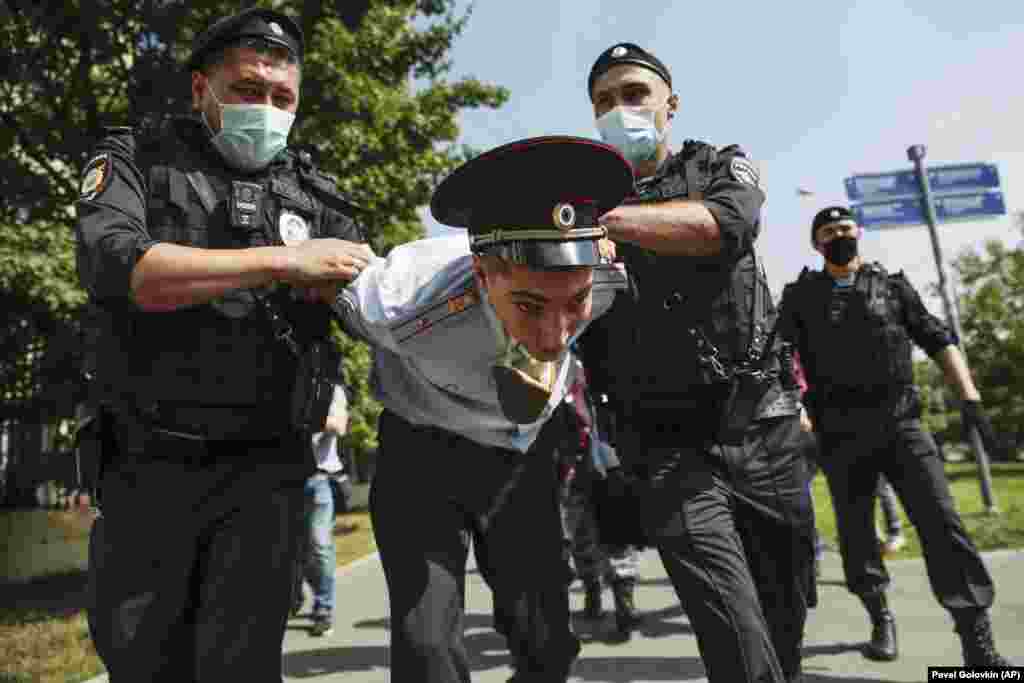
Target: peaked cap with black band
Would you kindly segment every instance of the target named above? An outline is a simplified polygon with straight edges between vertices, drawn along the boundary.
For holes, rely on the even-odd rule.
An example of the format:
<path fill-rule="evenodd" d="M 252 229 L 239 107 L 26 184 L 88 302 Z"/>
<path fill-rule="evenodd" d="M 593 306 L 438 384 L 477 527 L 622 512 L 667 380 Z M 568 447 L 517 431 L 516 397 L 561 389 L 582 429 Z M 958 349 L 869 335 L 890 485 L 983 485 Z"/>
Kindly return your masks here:
<path fill-rule="evenodd" d="M 219 20 L 202 33 L 196 40 L 186 66 L 191 71 L 202 69 L 210 56 L 218 50 L 238 44 L 248 40 L 252 40 L 287 49 L 297 61 L 302 62 L 304 50 L 304 39 L 302 31 L 298 24 L 287 15 L 271 10 L 260 8 L 251 8 Z"/>
<path fill-rule="evenodd" d="M 597 59 L 592 67 L 588 77 L 588 93 L 592 98 L 594 83 L 602 75 L 613 67 L 624 64 L 630 64 L 640 66 L 651 70 L 658 74 L 671 89 L 672 83 L 671 76 L 667 67 L 656 57 L 642 48 L 632 43 L 619 43 L 604 51 Z"/>
<path fill-rule="evenodd" d="M 815 216 L 812 222 L 811 231 L 811 239 L 812 245 L 817 244 L 816 236 L 819 228 L 833 224 L 857 227 L 856 219 L 854 215 L 847 207 L 839 206 L 830 206 L 819 211 Z"/>
<path fill-rule="evenodd" d="M 491 150 L 459 166 L 436 189 L 430 204 L 432 214 L 441 224 L 468 229 L 472 252 L 479 254 L 493 254 L 512 262 L 538 269 L 551 269 L 598 265 L 601 261 L 597 241 L 606 236 L 606 230 L 597 223 L 599 217 L 616 206 L 633 191 L 634 181 L 632 167 L 614 147 L 591 139 L 567 136 L 545 136 L 516 141 Z"/>

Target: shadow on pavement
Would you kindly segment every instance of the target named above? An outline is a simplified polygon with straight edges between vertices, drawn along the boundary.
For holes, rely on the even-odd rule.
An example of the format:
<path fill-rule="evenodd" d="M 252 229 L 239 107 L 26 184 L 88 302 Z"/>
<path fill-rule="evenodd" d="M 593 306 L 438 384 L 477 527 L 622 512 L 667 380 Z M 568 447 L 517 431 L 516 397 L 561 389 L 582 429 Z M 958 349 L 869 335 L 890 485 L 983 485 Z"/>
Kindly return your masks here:
<path fill-rule="evenodd" d="M 898 683 L 892 679 L 868 678 L 851 677 L 846 675 L 840 676 L 835 676 L 813 672 L 805 669 L 801 683 Z"/>
<path fill-rule="evenodd" d="M 854 651 L 863 651 L 865 646 L 865 642 L 858 642 L 854 643 L 831 643 L 806 646 L 802 648 L 802 658 L 806 658 L 820 655 L 836 655 Z"/>
<path fill-rule="evenodd" d="M 373 646 L 331 647 L 312 650 L 286 652 L 283 656 L 283 671 L 286 676 L 299 679 L 312 678 L 338 673 L 364 672 L 389 669 L 389 647 Z M 493 631 L 468 633 L 464 639 L 472 671 L 482 671 L 511 665 L 512 660 L 506 649 L 504 638 Z"/>
<path fill-rule="evenodd" d="M 468 613 L 464 615 L 463 621 L 464 627 L 467 631 L 477 629 L 486 629 L 493 628 L 493 620 L 491 614 Z M 361 620 L 353 623 L 353 627 L 360 629 L 364 629 L 375 628 L 379 629 L 390 630 L 391 622 L 390 617 L 382 617 L 378 618 Z"/>
<path fill-rule="evenodd" d="M 607 683 L 629 683 L 636 680 L 651 681 L 677 681 L 704 676 L 704 668 L 699 658 L 691 657 L 588 657 L 584 656 L 576 662 L 571 679 Z"/>

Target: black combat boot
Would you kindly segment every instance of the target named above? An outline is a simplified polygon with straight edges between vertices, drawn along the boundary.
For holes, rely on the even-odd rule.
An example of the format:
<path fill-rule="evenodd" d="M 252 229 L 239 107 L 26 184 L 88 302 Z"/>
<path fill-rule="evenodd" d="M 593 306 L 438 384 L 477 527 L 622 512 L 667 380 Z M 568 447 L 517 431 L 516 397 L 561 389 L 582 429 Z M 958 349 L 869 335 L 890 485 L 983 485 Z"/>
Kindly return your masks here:
<path fill-rule="evenodd" d="M 859 596 L 869 614 L 872 624 L 871 640 L 865 645 L 864 655 L 870 659 L 881 661 L 892 661 L 898 658 L 898 650 L 895 619 L 888 607 L 886 597 L 883 592 Z"/>
<path fill-rule="evenodd" d="M 599 620 L 603 617 L 602 594 L 602 583 L 598 580 L 596 581 L 587 581 L 584 583 L 585 589 L 585 603 L 583 612 L 583 616 L 587 619 L 594 620 Z"/>
<path fill-rule="evenodd" d="M 636 612 L 634 601 L 634 579 L 618 579 L 612 585 L 615 606 L 616 634 L 621 640 L 629 639 L 633 631 L 640 622 Z"/>
<path fill-rule="evenodd" d="M 969 667 L 1002 667 L 1011 666 L 1010 662 L 1000 655 L 996 650 L 993 637 L 991 623 L 987 610 L 971 608 L 953 611 L 953 617 L 956 625 L 955 629 L 961 639 L 964 664 Z"/>

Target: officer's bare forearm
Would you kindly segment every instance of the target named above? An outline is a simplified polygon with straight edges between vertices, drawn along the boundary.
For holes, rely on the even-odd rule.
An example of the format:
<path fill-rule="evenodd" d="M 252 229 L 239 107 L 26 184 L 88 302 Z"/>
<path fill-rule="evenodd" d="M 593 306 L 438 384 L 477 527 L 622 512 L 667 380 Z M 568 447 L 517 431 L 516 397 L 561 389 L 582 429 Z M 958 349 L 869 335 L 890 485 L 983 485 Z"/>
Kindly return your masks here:
<path fill-rule="evenodd" d="M 943 370 L 947 381 L 955 387 L 963 400 L 977 401 L 981 400 L 980 393 L 975 385 L 965 359 L 957 346 L 951 344 L 939 351 L 934 358 Z"/>
<path fill-rule="evenodd" d="M 131 279 L 131 293 L 135 302 L 142 310 L 154 312 L 168 311 L 187 306 L 205 303 L 233 289 L 259 287 L 277 279 L 286 271 L 288 260 L 286 249 L 282 247 L 260 247 L 244 249 L 203 249 L 166 243 L 160 243 L 150 248 L 133 269 Z"/>
<path fill-rule="evenodd" d="M 601 224 L 607 228 L 611 239 L 634 244 L 648 250 L 669 255 L 707 256 L 716 255 L 722 248 L 721 234 L 717 221 L 709 210 L 701 202 L 678 200 L 654 204 L 620 206 L 601 217 Z"/>

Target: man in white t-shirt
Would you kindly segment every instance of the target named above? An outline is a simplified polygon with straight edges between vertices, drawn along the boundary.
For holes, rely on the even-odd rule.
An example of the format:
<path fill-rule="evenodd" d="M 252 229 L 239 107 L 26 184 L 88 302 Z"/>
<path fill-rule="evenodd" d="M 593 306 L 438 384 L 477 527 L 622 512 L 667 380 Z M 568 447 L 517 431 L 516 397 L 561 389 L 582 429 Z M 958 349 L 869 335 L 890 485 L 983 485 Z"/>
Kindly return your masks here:
<path fill-rule="evenodd" d="M 297 559 L 294 598 L 292 614 L 297 615 L 303 603 L 302 583 L 304 579 L 310 584 L 313 600 L 311 635 L 320 637 L 330 635 L 333 630 L 333 618 L 335 602 L 335 580 L 336 558 L 333 538 L 335 511 L 331 480 L 341 481 L 346 476 L 338 448 L 339 438 L 346 433 L 348 424 L 348 404 L 344 389 L 337 385 L 323 430 L 312 435 L 312 444 L 317 464 L 317 472 L 307 479 L 305 487 L 306 512 L 304 529 L 307 535 Z"/>

